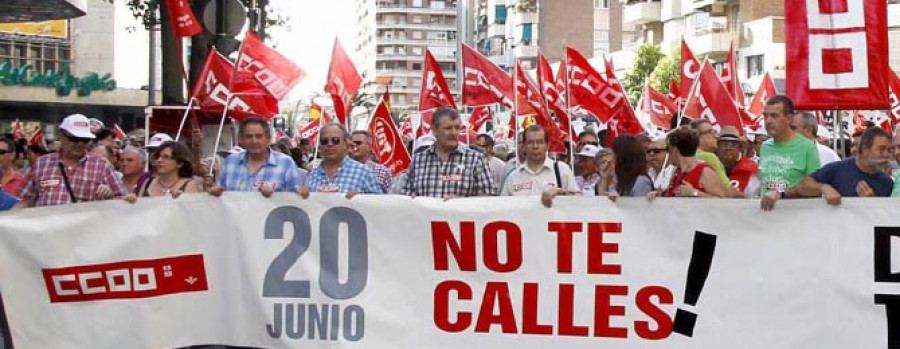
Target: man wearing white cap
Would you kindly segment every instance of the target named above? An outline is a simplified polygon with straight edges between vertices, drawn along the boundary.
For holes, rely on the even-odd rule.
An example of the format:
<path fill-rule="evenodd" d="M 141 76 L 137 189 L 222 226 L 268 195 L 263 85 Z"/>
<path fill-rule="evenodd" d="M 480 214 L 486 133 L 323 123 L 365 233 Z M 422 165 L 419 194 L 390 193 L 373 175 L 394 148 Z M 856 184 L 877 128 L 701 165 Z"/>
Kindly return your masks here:
<path fill-rule="evenodd" d="M 576 152 L 576 173 L 575 180 L 582 193 L 586 195 L 593 195 L 595 185 L 602 179 L 596 169 L 594 158 L 600 150 L 599 146 L 591 144 L 585 144 L 577 154 Z"/>
<path fill-rule="evenodd" d="M 96 137 L 91 133 L 89 120 L 82 114 L 74 114 L 65 118 L 60 126 L 60 135 L 61 147 L 59 151 L 45 155 L 39 158 L 27 174 L 25 183 L 19 194 L 22 200 L 17 206 L 24 207 L 56 205 L 109 199 L 126 195 L 124 187 L 115 175 L 113 166 L 104 159 L 88 153 L 89 143 Z"/>
<path fill-rule="evenodd" d="M 151 151 L 157 148 L 164 143 L 169 141 L 173 141 L 172 137 L 167 134 L 163 133 L 155 133 L 149 140 L 145 148 L 150 149 Z"/>

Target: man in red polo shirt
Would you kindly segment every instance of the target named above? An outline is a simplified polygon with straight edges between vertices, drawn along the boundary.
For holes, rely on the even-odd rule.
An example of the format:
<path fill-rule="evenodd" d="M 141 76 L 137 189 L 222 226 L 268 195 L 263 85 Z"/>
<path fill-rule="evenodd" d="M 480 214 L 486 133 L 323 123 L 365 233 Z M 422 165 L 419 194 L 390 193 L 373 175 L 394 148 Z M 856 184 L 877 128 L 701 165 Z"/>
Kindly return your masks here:
<path fill-rule="evenodd" d="M 750 145 L 741 139 L 736 128 L 732 126 L 727 126 L 723 128 L 718 140 L 718 144 L 717 155 L 723 164 L 730 181 L 730 186 L 734 189 L 733 193 L 735 197 L 753 197 L 758 196 L 760 186 L 760 182 L 758 174 L 758 165 L 746 156 L 744 156 L 744 147 Z"/>

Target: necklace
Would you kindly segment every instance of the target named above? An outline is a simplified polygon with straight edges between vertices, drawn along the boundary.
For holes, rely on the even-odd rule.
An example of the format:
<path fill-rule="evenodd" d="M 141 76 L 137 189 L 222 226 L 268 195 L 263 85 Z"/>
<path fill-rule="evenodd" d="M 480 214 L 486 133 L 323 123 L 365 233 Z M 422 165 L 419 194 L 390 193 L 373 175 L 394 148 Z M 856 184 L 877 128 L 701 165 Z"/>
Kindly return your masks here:
<path fill-rule="evenodd" d="M 169 194 L 172 192 L 172 188 L 180 181 L 180 178 L 176 178 L 174 182 L 169 185 L 167 185 L 163 184 L 162 180 L 160 177 L 158 181 L 159 186 L 163 189 L 164 194 Z"/>

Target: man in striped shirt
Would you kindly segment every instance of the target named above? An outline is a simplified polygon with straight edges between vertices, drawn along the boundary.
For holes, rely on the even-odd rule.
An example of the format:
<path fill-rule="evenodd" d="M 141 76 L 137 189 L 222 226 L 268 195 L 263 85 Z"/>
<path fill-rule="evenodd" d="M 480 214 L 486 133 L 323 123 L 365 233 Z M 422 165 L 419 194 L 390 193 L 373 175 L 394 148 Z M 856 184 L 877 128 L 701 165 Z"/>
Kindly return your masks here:
<path fill-rule="evenodd" d="M 420 153 L 416 153 L 408 170 L 408 179 L 403 194 L 411 196 L 424 196 L 448 199 L 458 197 L 487 196 L 496 194 L 495 184 L 485 157 L 479 152 L 459 143 L 458 139 L 461 128 L 460 116 L 456 110 L 441 107 L 434 111 L 433 118 L 433 125 L 432 132 L 435 138 L 435 143 L 429 148 Z"/>

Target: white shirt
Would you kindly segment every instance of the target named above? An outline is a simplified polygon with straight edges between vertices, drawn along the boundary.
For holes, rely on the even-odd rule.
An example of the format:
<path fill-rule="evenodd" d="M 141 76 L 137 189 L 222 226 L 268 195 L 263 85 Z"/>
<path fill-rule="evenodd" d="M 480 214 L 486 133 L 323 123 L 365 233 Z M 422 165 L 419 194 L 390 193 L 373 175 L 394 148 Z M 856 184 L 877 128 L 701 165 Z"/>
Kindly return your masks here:
<path fill-rule="evenodd" d="M 821 166 L 823 167 L 829 163 L 837 161 L 840 161 L 840 157 L 836 153 L 835 151 L 828 147 L 819 143 L 816 143 L 819 155 L 820 161 Z"/>
<path fill-rule="evenodd" d="M 555 161 L 546 157 L 544 163 L 538 171 L 534 172 L 529 169 L 526 162 L 524 163 L 511 173 L 508 177 L 500 195 L 509 196 L 534 196 L 541 195 L 545 189 L 556 187 L 556 177 L 554 167 Z M 581 192 L 575 180 L 574 174 L 567 164 L 557 161 L 559 169 L 562 188 L 569 192 L 575 193 Z"/>

